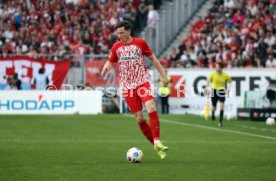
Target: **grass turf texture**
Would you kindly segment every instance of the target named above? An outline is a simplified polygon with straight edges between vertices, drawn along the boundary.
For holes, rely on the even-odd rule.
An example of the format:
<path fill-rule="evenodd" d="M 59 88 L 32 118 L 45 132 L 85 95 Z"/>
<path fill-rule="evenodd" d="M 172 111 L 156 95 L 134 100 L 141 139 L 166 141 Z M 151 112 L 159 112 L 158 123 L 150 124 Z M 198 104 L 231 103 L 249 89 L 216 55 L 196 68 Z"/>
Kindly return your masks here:
<path fill-rule="evenodd" d="M 155 152 L 140 132 L 133 117 L 121 115 L 108 115 L 86 116 L 75 115 L 73 116 L 0 116 L 0 180 L 6 181 L 13 180 L 19 181 L 70 180 L 74 181 L 87 180 L 175 180 L 202 180 L 206 181 L 223 180 L 239 180 L 243 181 L 262 180 L 275 180 L 276 174 L 275 170 L 276 164 L 276 126 L 268 126 L 263 123 L 241 121 L 226 121 L 223 128 L 217 128 L 217 122 L 205 121 L 201 117 L 189 115 L 173 115 L 161 116 L 161 136 L 170 149 L 165 160 L 160 160 Z M 132 147 L 140 147 L 144 153 L 143 163 L 134 164 L 128 163 L 125 157 L 127 150 Z"/>

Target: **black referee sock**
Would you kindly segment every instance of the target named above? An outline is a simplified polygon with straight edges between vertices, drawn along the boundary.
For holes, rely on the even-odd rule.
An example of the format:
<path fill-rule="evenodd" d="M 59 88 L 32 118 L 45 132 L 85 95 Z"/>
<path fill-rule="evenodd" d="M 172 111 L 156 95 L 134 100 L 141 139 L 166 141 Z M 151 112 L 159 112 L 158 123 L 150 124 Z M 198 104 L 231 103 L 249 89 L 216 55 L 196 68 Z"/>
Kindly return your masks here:
<path fill-rule="evenodd" d="M 222 124 L 223 118 L 224 110 L 221 110 L 220 113 L 220 121 Z"/>
<path fill-rule="evenodd" d="M 215 113 L 216 112 L 212 111 L 212 119 L 214 122 L 215 118 Z"/>

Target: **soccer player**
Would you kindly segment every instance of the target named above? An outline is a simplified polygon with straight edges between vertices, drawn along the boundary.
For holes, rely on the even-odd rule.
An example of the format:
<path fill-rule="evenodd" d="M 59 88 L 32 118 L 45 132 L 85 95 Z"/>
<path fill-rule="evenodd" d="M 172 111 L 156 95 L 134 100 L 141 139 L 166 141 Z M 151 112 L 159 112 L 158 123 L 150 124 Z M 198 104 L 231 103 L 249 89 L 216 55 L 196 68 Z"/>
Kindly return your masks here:
<path fill-rule="evenodd" d="M 118 23 L 117 27 L 117 34 L 119 41 L 114 44 L 111 50 L 111 53 L 109 57 L 102 70 L 101 75 L 104 76 L 112 67 L 114 63 L 119 62 L 119 72 L 124 96 L 130 110 L 135 116 L 141 131 L 154 147 L 161 159 L 165 159 L 168 147 L 163 145 L 160 141 L 160 128 L 159 117 L 156 108 L 150 85 L 151 77 L 148 70 L 145 66 L 144 61 L 144 55 L 148 57 L 152 62 L 154 66 L 160 74 L 164 85 L 167 86 L 168 84 L 167 76 L 163 68 L 155 56 L 153 52 L 144 39 L 136 38 L 131 36 L 131 24 L 127 21 L 123 21 Z M 144 104 L 149 116 L 150 124 L 147 123 L 142 111 L 142 104 Z"/>
<path fill-rule="evenodd" d="M 158 82 L 160 87 L 159 90 L 159 97 L 161 101 L 161 104 L 162 114 L 169 114 L 169 99 L 171 92 L 171 86 L 172 80 L 171 76 L 168 75 L 167 78 L 169 82 L 169 84 L 165 87 L 163 86 L 162 77 L 159 77 L 157 81 Z M 165 72 L 167 73 L 166 69 Z"/>
<path fill-rule="evenodd" d="M 209 87 L 211 82 L 212 86 L 212 93 L 211 97 L 212 105 L 212 118 L 213 122 L 215 119 L 215 115 L 216 107 L 218 100 L 220 103 L 220 117 L 218 125 L 220 127 L 222 127 L 223 123 L 224 105 L 226 93 L 228 98 L 229 96 L 229 95 L 231 87 L 231 77 L 225 72 L 223 72 L 223 64 L 219 62 L 220 63 L 216 63 L 216 71 L 212 72 L 208 78 L 206 88 L 206 92 L 209 97 L 210 91 Z"/>

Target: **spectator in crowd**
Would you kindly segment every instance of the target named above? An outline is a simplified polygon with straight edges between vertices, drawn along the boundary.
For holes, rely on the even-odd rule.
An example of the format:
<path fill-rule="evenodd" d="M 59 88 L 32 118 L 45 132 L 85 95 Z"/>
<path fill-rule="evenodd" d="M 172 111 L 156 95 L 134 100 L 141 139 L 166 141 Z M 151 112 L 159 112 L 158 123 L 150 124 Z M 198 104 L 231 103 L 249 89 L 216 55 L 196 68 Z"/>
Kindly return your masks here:
<path fill-rule="evenodd" d="M 170 58 L 171 66 L 174 67 L 175 67 L 178 61 L 179 61 L 180 55 L 178 52 L 177 48 L 173 48 L 171 53 Z"/>
<path fill-rule="evenodd" d="M 148 10 L 145 0 L 141 0 L 138 7 L 138 12 L 137 16 L 139 24 L 139 29 L 141 30 L 145 28 L 147 24 L 147 18 Z"/>
<path fill-rule="evenodd" d="M 21 85 L 22 83 L 20 79 L 19 78 L 17 73 L 14 73 L 13 76 L 14 86 L 15 86 L 17 90 L 21 90 L 22 89 Z"/>
<path fill-rule="evenodd" d="M 172 65 L 170 65 L 171 63 L 166 53 L 165 55 L 160 58 L 160 63 L 164 68 L 168 68 Z"/>
<path fill-rule="evenodd" d="M 270 55 L 269 55 L 266 61 L 266 67 L 272 68 L 276 68 L 276 59 L 272 57 L 274 56 Z"/>
<path fill-rule="evenodd" d="M 137 30 L 141 30 L 146 26 L 148 14 L 151 19 L 149 25 L 153 26 L 156 21 L 158 13 L 151 4 L 158 8 L 162 2 L 158 0 L 146 0 L 130 1 L 126 0 L 114 1 L 95 0 L 91 1 L 87 0 L 53 0 L 49 1 L 39 0 L 32 0 L 28 1 L 22 0 L 16 0 L 12 1 L 0 1 L 0 20 L 1 24 L 0 31 L 0 56 L 6 56 L 10 54 L 15 55 L 15 54 L 26 55 L 38 58 L 38 54 L 45 54 L 41 57 L 47 60 L 59 60 L 76 53 L 85 54 L 89 53 L 94 54 L 107 54 L 112 45 L 116 39 L 110 32 L 114 32 L 116 24 L 120 21 L 125 20 L 129 20 L 134 25 L 133 32 L 138 34 Z"/>
<path fill-rule="evenodd" d="M 259 41 L 258 46 L 256 48 L 256 54 L 258 58 L 259 58 L 261 62 L 260 62 L 262 66 L 265 66 L 266 62 L 266 61 L 268 57 L 267 51 L 268 45 L 264 40 L 264 37 L 261 37 Z"/>
<path fill-rule="evenodd" d="M 207 67 L 208 63 L 207 54 L 205 50 L 203 48 L 201 44 L 198 46 L 198 50 L 196 54 L 197 60 L 198 64 L 199 62 L 200 67 Z"/>
<path fill-rule="evenodd" d="M 14 73 L 13 76 L 5 76 L 4 78 L 8 79 L 7 80 L 7 87 L 4 89 L 9 90 L 20 90 L 22 89 L 21 85 L 22 83 L 20 79 L 18 78 L 18 74 L 16 73 Z"/>
<path fill-rule="evenodd" d="M 192 68 L 197 66 L 197 62 L 195 60 L 191 59 L 191 57 L 188 53 L 187 57 L 187 61 L 186 61 L 184 66 L 186 67 L 184 68 Z"/>
<path fill-rule="evenodd" d="M 147 27 L 153 29 L 157 28 L 156 27 L 156 24 L 159 19 L 159 15 L 157 11 L 155 10 L 153 5 L 149 5 L 148 10 L 149 8 L 147 23 Z"/>
<path fill-rule="evenodd" d="M 188 54 L 186 50 L 183 50 L 182 53 L 182 55 L 181 55 L 178 63 L 177 66 L 178 67 L 184 68 L 186 63 L 188 59 Z"/>
<path fill-rule="evenodd" d="M 49 80 L 43 68 L 40 68 L 37 75 L 35 76 L 34 81 L 35 89 L 38 90 L 46 90 L 48 85 L 49 85 Z"/>
<path fill-rule="evenodd" d="M 225 0 L 224 3 L 224 7 L 229 8 L 234 8 L 235 5 L 233 0 Z"/>
<path fill-rule="evenodd" d="M 214 67 L 216 62 L 222 62 L 225 67 L 273 67 L 276 56 L 276 46 L 275 23 L 276 17 L 275 13 L 276 5 L 275 0 L 264 0 L 266 1 L 256 0 L 239 1 L 229 0 L 214 0 L 206 17 L 200 17 L 186 34 L 179 49 L 180 50 L 173 50 L 170 55 L 172 63 L 171 64 L 172 67 L 178 66 L 179 67 L 183 66 L 187 68 L 192 67 Z M 181 52 L 181 54 L 178 58 L 179 52 Z"/>

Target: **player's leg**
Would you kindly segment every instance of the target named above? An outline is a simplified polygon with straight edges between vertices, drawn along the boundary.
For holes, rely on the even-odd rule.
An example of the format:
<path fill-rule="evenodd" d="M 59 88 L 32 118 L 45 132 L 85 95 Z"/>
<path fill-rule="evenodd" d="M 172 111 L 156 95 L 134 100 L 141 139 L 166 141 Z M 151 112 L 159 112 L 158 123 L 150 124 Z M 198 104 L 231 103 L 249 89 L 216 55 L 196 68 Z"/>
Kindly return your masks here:
<path fill-rule="evenodd" d="M 219 126 L 221 127 L 223 124 L 224 108 L 225 96 L 225 91 L 223 90 L 220 95 L 219 97 L 220 107 L 220 113 Z"/>
<path fill-rule="evenodd" d="M 150 121 L 150 126 L 154 141 L 155 142 L 160 141 L 160 130 L 159 125 L 160 127 L 159 119 L 155 103 L 151 90 L 150 84 L 148 82 L 143 84 L 138 88 L 137 89 L 137 94 L 139 97 L 141 102 L 144 103 L 148 113 Z"/>
<path fill-rule="evenodd" d="M 150 125 L 152 132 L 153 138 L 155 143 L 159 141 L 160 141 L 160 126 L 159 117 L 157 112 L 155 103 L 153 99 L 149 100 L 144 103 L 148 113 L 150 121 Z"/>
<path fill-rule="evenodd" d="M 169 103 L 168 102 L 169 96 L 166 96 L 165 99 L 165 114 L 169 114 Z"/>
<path fill-rule="evenodd" d="M 166 113 L 165 112 L 165 101 L 163 96 L 160 96 L 161 104 L 161 106 L 162 114 Z"/>
<path fill-rule="evenodd" d="M 149 83 L 145 83 L 139 87 L 137 92 L 141 100 L 144 104 L 147 110 L 149 116 L 150 122 L 150 126 L 152 134 L 154 141 L 154 147 L 161 159 L 163 159 L 167 156 L 166 155 L 165 151 L 168 150 L 168 147 L 164 146 L 160 141 L 160 124 L 159 117 L 157 112 L 156 105 L 154 99 L 152 95 L 151 88 Z"/>
<path fill-rule="evenodd" d="M 153 144 L 153 139 L 150 126 L 149 125 L 146 121 L 143 114 L 142 109 L 142 103 L 140 98 L 137 94 L 137 90 L 133 89 L 132 90 L 128 90 L 124 91 L 124 96 L 127 104 L 130 109 L 131 112 L 134 113 L 135 116 L 138 124 L 141 131 L 144 135 L 149 141 L 149 142 Z"/>
<path fill-rule="evenodd" d="M 224 112 L 224 101 L 222 102 L 220 102 L 220 113 L 219 126 L 220 128 L 223 124 L 223 120 Z"/>
<path fill-rule="evenodd" d="M 155 103 L 153 99 L 152 99 L 145 102 L 145 106 L 147 110 L 148 114 L 150 118 L 150 125 L 154 141 L 154 148 L 157 152 L 161 159 L 164 159 L 166 156 L 165 150 L 166 152 L 168 149 L 168 147 L 163 145 L 160 141 L 160 123 Z"/>
<path fill-rule="evenodd" d="M 138 124 L 141 131 L 151 144 L 154 144 L 154 142 L 150 126 L 149 125 L 146 121 L 146 119 L 144 117 L 142 110 L 139 111 L 135 113 L 134 113 Z"/>
<path fill-rule="evenodd" d="M 214 90 L 213 89 L 213 93 L 211 97 L 212 107 L 212 118 L 213 122 L 215 119 L 215 115 L 216 107 L 218 100 L 218 96 L 216 91 Z"/>
<path fill-rule="evenodd" d="M 215 115 L 216 107 L 212 102 L 212 120 L 215 121 Z"/>

